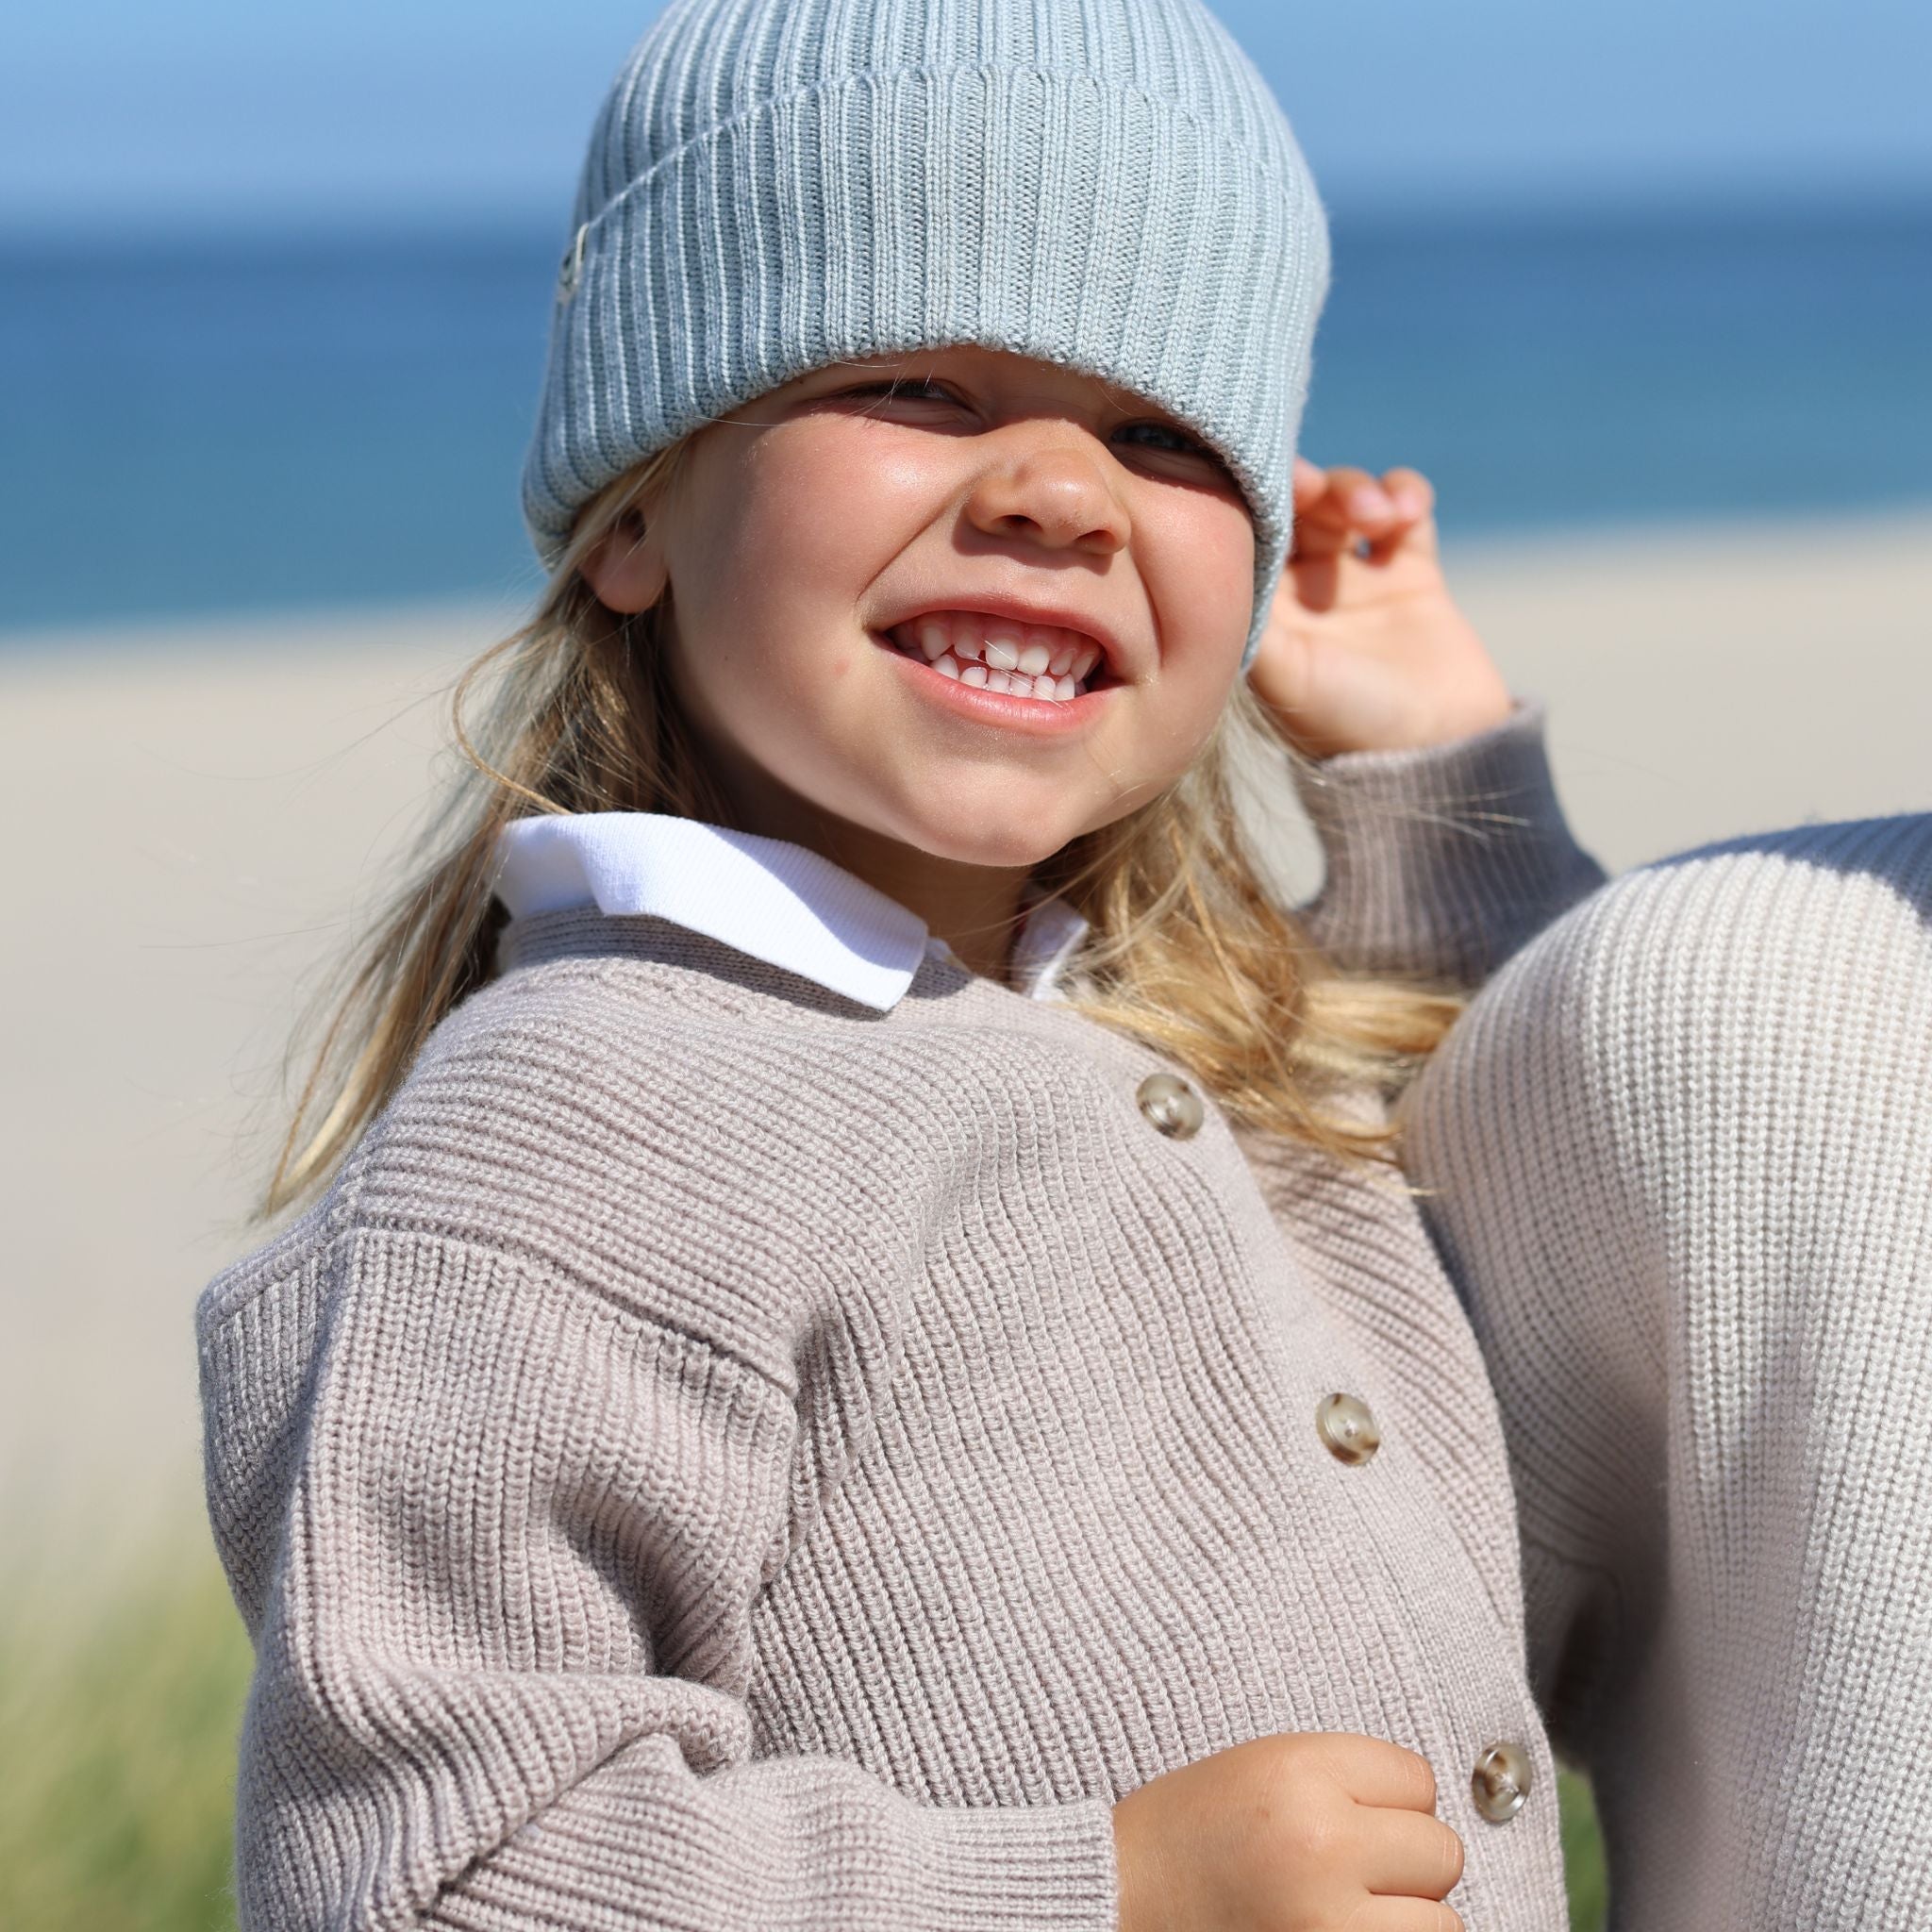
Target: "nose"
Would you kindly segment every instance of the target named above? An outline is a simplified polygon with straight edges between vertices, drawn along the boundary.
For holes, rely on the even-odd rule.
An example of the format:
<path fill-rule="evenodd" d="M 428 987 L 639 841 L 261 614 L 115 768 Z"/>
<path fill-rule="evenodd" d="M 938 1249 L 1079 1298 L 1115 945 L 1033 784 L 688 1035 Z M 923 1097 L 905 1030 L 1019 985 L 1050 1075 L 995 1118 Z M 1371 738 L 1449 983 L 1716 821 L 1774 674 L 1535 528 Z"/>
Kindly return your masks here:
<path fill-rule="evenodd" d="M 1132 532 L 1128 514 L 1107 475 L 1100 448 L 1086 449 L 1064 430 L 1043 438 L 1036 434 L 1008 443 L 976 478 L 965 508 L 973 526 L 991 536 L 1024 539 L 1050 549 L 1074 549 L 1104 557 L 1124 548 Z"/>

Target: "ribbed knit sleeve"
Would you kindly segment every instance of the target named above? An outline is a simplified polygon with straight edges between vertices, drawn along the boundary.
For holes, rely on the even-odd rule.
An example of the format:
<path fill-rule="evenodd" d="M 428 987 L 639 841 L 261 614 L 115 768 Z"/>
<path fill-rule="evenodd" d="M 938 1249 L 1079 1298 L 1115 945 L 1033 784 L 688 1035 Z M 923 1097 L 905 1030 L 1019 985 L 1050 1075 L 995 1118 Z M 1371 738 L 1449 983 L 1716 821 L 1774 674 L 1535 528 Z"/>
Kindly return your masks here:
<path fill-rule="evenodd" d="M 708 1339 L 640 1315 L 531 1257 L 440 1232 L 353 1227 L 340 1238 L 324 1282 L 313 1368 L 288 1424 L 294 1440 L 242 1747 L 237 1859 L 244 1927 L 691 1928 L 695 1932 L 1058 1926 L 1097 1932 L 1116 1923 L 1110 1806 L 1099 1800 L 1030 1808 L 941 1808 L 915 1804 L 855 1765 L 822 1756 L 755 1758 L 746 1704 L 752 1601 L 782 1560 L 795 1410 L 784 1389 Z M 220 1379 L 226 1326 L 210 1334 L 204 1373 Z"/>
<path fill-rule="evenodd" d="M 1796 828 L 1682 856 L 1623 876 L 1523 951 L 1479 995 L 1407 1097 L 1406 1159 L 1475 1327 L 1497 1392 L 1518 1495 L 1532 1674 L 1557 1739 L 1590 1768 L 1610 1851 L 1613 1924 L 1648 1932 L 1849 1931 L 1932 1924 L 1932 816 Z"/>
<path fill-rule="evenodd" d="M 1343 753 L 1324 760 L 1292 759 L 1296 788 L 1323 845 L 1326 874 L 1318 895 L 1298 912 L 1311 938 L 1340 965 L 1358 972 L 1411 975 L 1474 988 L 1545 924 L 1604 881 L 1603 870 L 1574 840 L 1557 798 L 1545 749 L 1545 709 L 1540 701 L 1526 700 L 1497 728 L 1440 746 L 1400 751 Z"/>

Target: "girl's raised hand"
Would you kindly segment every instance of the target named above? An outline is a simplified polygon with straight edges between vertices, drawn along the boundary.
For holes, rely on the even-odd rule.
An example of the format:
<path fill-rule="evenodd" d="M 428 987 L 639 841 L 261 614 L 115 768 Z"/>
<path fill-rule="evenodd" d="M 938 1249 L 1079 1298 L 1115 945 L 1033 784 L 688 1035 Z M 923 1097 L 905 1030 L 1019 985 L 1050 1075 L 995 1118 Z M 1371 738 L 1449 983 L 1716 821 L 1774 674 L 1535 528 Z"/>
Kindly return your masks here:
<path fill-rule="evenodd" d="M 1291 745 L 1318 759 L 1344 751 L 1408 748 L 1450 741 L 1500 724 L 1513 708 L 1509 691 L 1480 639 L 1449 596 L 1441 567 L 1431 484 L 1415 469 L 1392 468 L 1378 478 L 1357 467 L 1324 468 L 1297 455 L 1294 473 L 1295 538 L 1249 678 L 1277 727 Z"/>

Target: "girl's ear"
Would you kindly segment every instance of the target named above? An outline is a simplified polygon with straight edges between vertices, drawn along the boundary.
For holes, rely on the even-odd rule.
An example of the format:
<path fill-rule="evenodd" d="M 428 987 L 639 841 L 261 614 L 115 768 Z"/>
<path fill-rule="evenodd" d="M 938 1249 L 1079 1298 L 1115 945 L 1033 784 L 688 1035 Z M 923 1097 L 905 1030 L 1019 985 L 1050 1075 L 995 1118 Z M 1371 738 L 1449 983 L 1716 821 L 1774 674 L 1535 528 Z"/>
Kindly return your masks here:
<path fill-rule="evenodd" d="M 668 574 L 661 544 L 638 510 L 626 509 L 608 532 L 586 555 L 579 569 L 605 607 L 621 613 L 638 613 L 652 608 L 664 593 Z"/>

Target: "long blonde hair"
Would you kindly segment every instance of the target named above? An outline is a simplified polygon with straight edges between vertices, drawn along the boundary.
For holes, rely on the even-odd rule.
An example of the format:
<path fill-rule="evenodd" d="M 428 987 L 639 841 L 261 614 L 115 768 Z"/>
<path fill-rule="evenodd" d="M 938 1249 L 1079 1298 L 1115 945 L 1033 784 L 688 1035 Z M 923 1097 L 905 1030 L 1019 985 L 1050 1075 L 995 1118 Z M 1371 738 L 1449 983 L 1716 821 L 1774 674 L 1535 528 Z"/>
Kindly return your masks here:
<path fill-rule="evenodd" d="M 319 1032 L 271 1177 L 251 1219 L 259 1224 L 317 1194 L 397 1089 L 432 1028 L 492 973 L 495 937 L 508 915 L 491 893 L 498 832 L 509 819 L 534 812 L 668 812 L 729 824 L 729 808 L 681 713 L 659 639 L 669 605 L 622 617 L 597 600 L 579 566 L 623 518 L 674 484 L 691 441 L 688 437 L 613 481 L 586 506 L 532 620 L 472 661 L 453 686 L 450 721 L 463 760 L 422 832 L 405 877 L 366 936 L 344 955 L 293 1030 L 289 1061 Z M 1461 1003 L 1441 990 L 1342 974 L 1322 958 L 1264 880 L 1240 816 L 1236 771 L 1243 757 L 1281 755 L 1280 743 L 1243 677 L 1199 757 L 1165 791 L 1113 824 L 1076 838 L 1036 869 L 1035 877 L 1091 922 L 1065 997 L 1097 1022 L 1139 1039 L 1188 1068 L 1234 1120 L 1351 1159 L 1390 1162 L 1394 1136 L 1384 1116 L 1337 1100 L 1366 1086 L 1392 1093 L 1442 1037 Z M 473 686 L 492 667 L 498 674 L 484 723 L 473 732 L 464 712 Z"/>

